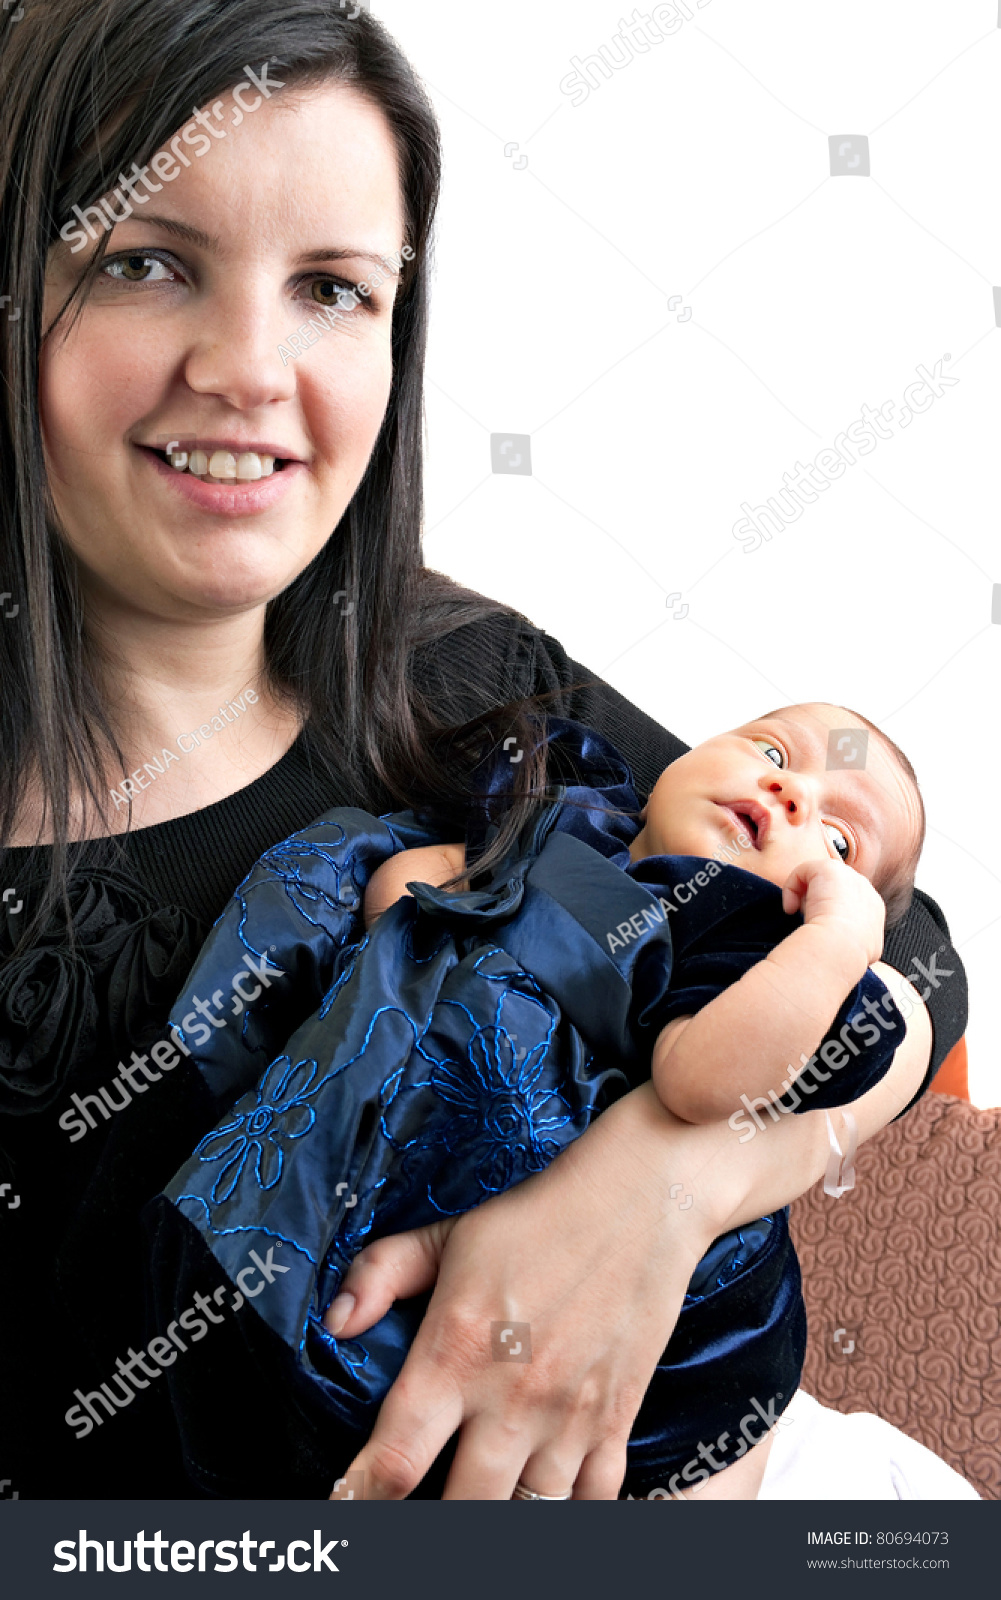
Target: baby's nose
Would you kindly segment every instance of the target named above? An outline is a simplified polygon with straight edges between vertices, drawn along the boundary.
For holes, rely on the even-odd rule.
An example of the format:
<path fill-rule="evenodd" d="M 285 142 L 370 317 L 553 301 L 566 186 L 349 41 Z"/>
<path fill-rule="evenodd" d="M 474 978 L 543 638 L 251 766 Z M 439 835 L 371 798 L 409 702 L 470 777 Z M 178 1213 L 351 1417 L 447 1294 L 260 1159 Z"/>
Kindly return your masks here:
<path fill-rule="evenodd" d="M 804 793 L 790 778 L 784 784 L 777 781 L 769 783 L 768 788 L 769 792 L 781 797 L 781 802 L 790 820 L 800 820 L 803 816 L 806 809 Z"/>

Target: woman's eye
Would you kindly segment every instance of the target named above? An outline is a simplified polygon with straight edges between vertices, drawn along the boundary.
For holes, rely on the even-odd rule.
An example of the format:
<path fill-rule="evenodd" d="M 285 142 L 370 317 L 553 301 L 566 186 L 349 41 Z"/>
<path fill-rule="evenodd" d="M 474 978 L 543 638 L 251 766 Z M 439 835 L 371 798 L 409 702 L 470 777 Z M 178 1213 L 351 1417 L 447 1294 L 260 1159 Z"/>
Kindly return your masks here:
<path fill-rule="evenodd" d="M 113 260 L 105 264 L 102 272 L 117 281 L 138 282 L 170 281 L 172 277 L 171 269 L 160 258 L 140 253 L 134 253 Z"/>
<path fill-rule="evenodd" d="M 313 282 L 310 286 L 311 297 L 318 303 L 328 308 L 334 307 L 346 313 L 358 305 L 360 298 L 354 286 L 333 279 L 320 279 Z"/>
<path fill-rule="evenodd" d="M 777 746 L 767 739 L 756 739 L 751 741 L 776 765 L 782 769 L 785 765 L 785 759 L 784 752 Z"/>
<path fill-rule="evenodd" d="M 850 844 L 847 836 L 841 828 L 834 824 L 824 823 L 824 830 L 828 841 L 843 861 L 847 861 L 850 854 Z"/>

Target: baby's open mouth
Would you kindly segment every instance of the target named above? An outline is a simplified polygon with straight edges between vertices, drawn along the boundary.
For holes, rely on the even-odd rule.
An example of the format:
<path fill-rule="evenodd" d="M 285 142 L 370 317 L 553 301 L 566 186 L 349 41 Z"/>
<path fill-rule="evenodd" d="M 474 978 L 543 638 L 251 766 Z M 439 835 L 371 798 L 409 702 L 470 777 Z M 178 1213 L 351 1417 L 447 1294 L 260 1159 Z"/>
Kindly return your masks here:
<path fill-rule="evenodd" d="M 182 448 L 168 450 L 144 446 L 178 473 L 187 473 L 209 482 L 232 483 L 257 481 L 285 468 L 287 459 L 250 451 L 239 453 L 223 450 L 207 451 L 196 448 L 190 450 Z"/>
<path fill-rule="evenodd" d="M 721 809 L 729 815 L 738 832 L 747 835 L 756 850 L 761 849 L 768 830 L 769 818 L 767 808 L 751 802 L 741 802 L 727 803 L 717 802 Z"/>

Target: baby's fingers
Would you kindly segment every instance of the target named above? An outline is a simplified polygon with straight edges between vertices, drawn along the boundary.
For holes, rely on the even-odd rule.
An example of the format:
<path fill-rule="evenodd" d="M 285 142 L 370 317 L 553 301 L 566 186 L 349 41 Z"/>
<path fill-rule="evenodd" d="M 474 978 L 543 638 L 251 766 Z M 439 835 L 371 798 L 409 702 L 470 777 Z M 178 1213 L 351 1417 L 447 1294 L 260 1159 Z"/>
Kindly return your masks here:
<path fill-rule="evenodd" d="M 324 1326 L 332 1335 L 353 1338 L 370 1328 L 386 1314 L 396 1300 L 407 1298 L 433 1287 L 437 1279 L 442 1250 L 453 1223 L 447 1221 L 379 1240 L 359 1253 L 342 1282 L 340 1291 L 324 1315 Z"/>
<path fill-rule="evenodd" d="M 803 863 L 791 872 L 782 889 L 782 902 L 784 912 L 791 915 L 800 910 L 808 889 L 811 875 L 810 870 L 810 863 Z"/>

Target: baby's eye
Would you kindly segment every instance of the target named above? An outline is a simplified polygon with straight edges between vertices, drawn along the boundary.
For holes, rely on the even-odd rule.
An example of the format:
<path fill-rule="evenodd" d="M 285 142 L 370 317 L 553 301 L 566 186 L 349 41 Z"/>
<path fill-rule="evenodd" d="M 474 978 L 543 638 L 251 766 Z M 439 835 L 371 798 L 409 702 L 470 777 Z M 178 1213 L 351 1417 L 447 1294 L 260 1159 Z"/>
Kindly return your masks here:
<path fill-rule="evenodd" d="M 767 739 L 756 739 L 752 741 L 765 755 L 768 759 L 781 768 L 785 767 L 785 759 L 784 752 L 777 746 Z"/>
<path fill-rule="evenodd" d="M 168 265 L 157 257 L 137 252 L 107 262 L 102 269 L 104 273 L 117 281 L 138 282 L 165 281 L 170 279 L 172 275 Z M 159 269 L 159 273 L 154 276 L 150 269 Z"/>
<path fill-rule="evenodd" d="M 829 843 L 834 847 L 841 860 L 847 861 L 850 853 L 850 845 L 847 837 L 841 828 L 834 824 L 826 823 L 823 825 L 825 834 Z"/>

